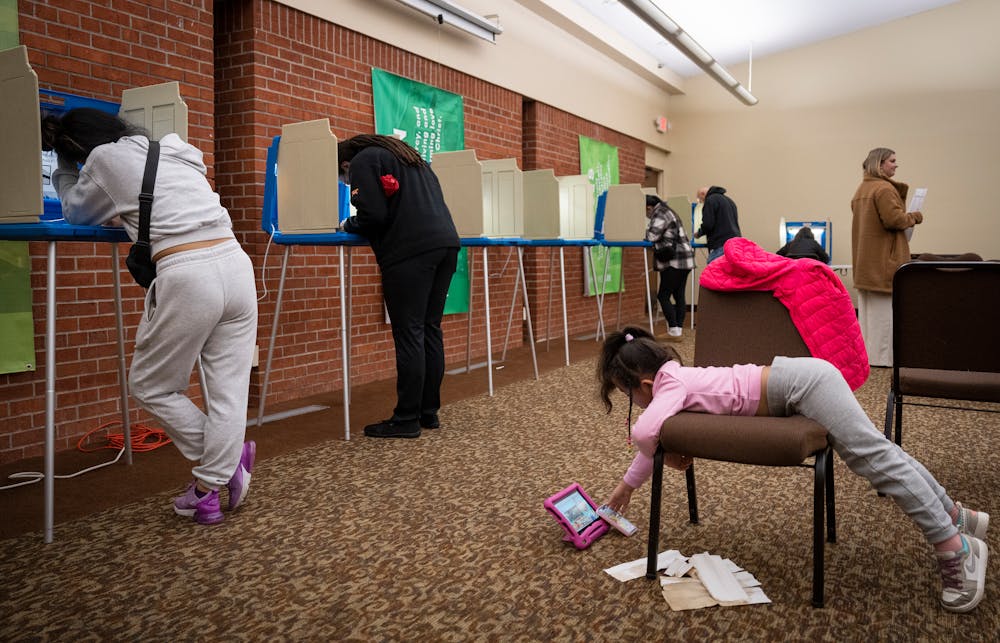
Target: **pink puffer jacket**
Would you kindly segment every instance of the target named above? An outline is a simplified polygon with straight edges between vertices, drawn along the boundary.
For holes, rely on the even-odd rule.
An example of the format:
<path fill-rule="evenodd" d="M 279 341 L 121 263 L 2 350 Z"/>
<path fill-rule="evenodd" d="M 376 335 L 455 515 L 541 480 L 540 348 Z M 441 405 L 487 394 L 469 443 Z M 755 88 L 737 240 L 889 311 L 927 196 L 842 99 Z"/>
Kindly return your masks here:
<path fill-rule="evenodd" d="M 827 265 L 812 259 L 790 259 L 767 252 L 746 238 L 732 238 L 725 243 L 723 256 L 708 264 L 700 277 L 700 284 L 709 289 L 723 291 L 770 291 L 788 309 L 793 322 L 813 356 L 827 360 L 837 367 L 853 390 L 861 386 L 869 376 L 869 361 L 851 298 L 841 281 Z"/>

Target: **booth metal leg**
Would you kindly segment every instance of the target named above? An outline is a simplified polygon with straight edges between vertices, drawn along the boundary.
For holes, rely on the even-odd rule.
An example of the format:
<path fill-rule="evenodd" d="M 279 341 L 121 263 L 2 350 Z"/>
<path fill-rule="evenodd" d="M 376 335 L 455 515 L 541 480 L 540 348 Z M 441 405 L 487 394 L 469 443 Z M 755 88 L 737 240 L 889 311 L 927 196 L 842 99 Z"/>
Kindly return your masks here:
<path fill-rule="evenodd" d="M 347 291 L 350 287 L 350 281 L 345 269 L 345 249 L 343 245 L 339 247 L 340 297 L 341 337 L 342 343 L 343 387 L 344 434 L 346 440 L 350 440 L 350 360 L 348 343 L 350 334 L 348 322 L 347 301 Z"/>
<path fill-rule="evenodd" d="M 569 344 L 570 340 L 568 330 L 567 301 L 566 292 L 565 264 L 564 257 L 564 247 L 559 247 L 560 259 L 561 292 L 562 302 L 562 312 L 563 328 L 565 348 L 565 362 L 567 366 L 570 364 Z"/>
<path fill-rule="evenodd" d="M 56 378 L 55 373 L 55 342 L 56 274 L 56 241 L 49 241 L 48 248 L 47 280 L 46 333 L 46 381 L 45 410 L 46 420 L 44 462 L 44 542 L 50 544 L 53 540 L 54 506 L 54 491 L 55 387 Z"/>
<path fill-rule="evenodd" d="M 491 313 L 489 293 L 488 252 L 488 247 L 483 246 L 483 267 L 484 289 L 485 321 L 486 335 L 486 349 L 488 380 L 488 389 L 490 397 L 494 396 L 493 377 L 492 344 L 490 312 Z"/>
<path fill-rule="evenodd" d="M 651 297 L 649 272 L 649 255 L 645 248 L 643 248 L 645 287 L 649 320 L 649 327 L 651 335 L 655 335 L 654 326 L 652 297 Z"/>
<path fill-rule="evenodd" d="M 593 257 L 592 247 L 588 247 L 587 251 L 590 261 L 589 261 L 591 277 L 595 290 L 595 299 L 598 311 L 598 319 L 597 332 L 595 337 L 595 341 L 599 341 L 604 338 L 605 333 L 604 329 L 603 310 L 603 289 L 597 280 L 596 269 L 595 263 Z"/>
<path fill-rule="evenodd" d="M 546 350 L 547 353 L 550 347 L 551 325 L 552 291 L 552 278 L 554 254 L 549 251 L 549 262 L 547 276 L 548 276 L 547 289 L 547 299 L 546 322 L 545 334 Z"/>
<path fill-rule="evenodd" d="M 128 398 L 128 392 L 123 316 L 121 293 L 121 284 L 119 268 L 119 244 L 115 241 L 112 245 L 112 272 L 115 301 L 117 341 L 119 364 L 119 383 L 121 402 L 121 420 L 123 428 L 125 462 L 129 465 L 133 464 Z"/>
<path fill-rule="evenodd" d="M 346 270 L 346 301 L 347 323 L 346 328 L 350 329 L 353 325 L 353 302 L 352 297 L 353 293 L 352 274 L 353 276 L 352 262 L 353 254 L 351 246 L 346 246 L 347 257 Z M 349 375 L 351 371 L 352 336 L 349 330 L 346 336 L 346 362 L 348 366 L 345 370 L 345 378 L 344 385 L 348 393 L 347 400 L 351 399 L 352 388 Z M 342 289 L 344 283 L 342 280 Z"/>
<path fill-rule="evenodd" d="M 624 276 L 623 272 L 624 266 L 624 246 L 621 250 L 622 260 L 619 265 L 619 278 L 617 302 L 617 309 L 616 324 L 617 328 L 621 328 L 622 324 L 621 314 L 622 316 L 622 306 L 624 283 Z"/>
<path fill-rule="evenodd" d="M 472 330 L 473 312 L 474 272 L 474 252 L 467 249 L 467 258 L 469 281 L 469 307 L 467 319 L 467 339 L 466 362 L 466 373 L 471 372 L 471 346 Z"/>
<path fill-rule="evenodd" d="M 501 363 L 505 362 L 508 348 L 510 335 L 512 328 L 514 313 L 520 280 L 522 275 L 519 267 L 519 271 L 515 283 L 515 287 L 512 292 L 512 298 L 508 313 L 508 319 L 501 358 Z M 510 247 L 508 255 L 508 261 L 512 252 L 517 251 L 520 263 L 520 248 Z"/>
<path fill-rule="evenodd" d="M 518 261 L 518 269 L 519 279 L 521 284 L 529 336 L 529 342 L 532 358 L 535 380 L 539 379 L 537 360 L 533 330 L 526 281 L 526 276 L 523 265 L 523 248 L 517 247 Z"/>
<path fill-rule="evenodd" d="M 281 269 L 274 316 L 271 331 L 264 372 L 264 376 L 260 394 L 257 421 L 256 426 L 262 426 L 267 391 L 280 313 L 289 257 L 292 246 L 285 246 Z"/>

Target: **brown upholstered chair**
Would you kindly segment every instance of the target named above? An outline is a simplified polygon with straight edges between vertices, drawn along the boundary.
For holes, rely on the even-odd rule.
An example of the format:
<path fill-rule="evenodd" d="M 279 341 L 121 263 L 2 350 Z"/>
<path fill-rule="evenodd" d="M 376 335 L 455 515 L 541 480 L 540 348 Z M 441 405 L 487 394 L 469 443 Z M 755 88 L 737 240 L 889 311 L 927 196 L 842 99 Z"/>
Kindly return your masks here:
<path fill-rule="evenodd" d="M 655 578 L 659 541 L 664 451 L 698 458 L 746 464 L 780 467 L 799 466 L 813 468 L 813 578 L 812 605 L 823 607 L 824 545 L 824 523 L 828 542 L 836 542 L 832 449 L 828 443 L 826 430 L 819 424 L 802 416 L 780 417 L 738 417 L 682 412 L 664 422 L 653 468 L 647 572 L 647 578 Z M 806 356 L 810 354 L 784 306 L 768 292 L 718 292 L 701 288 L 698 301 L 694 366 L 728 366 L 741 363 L 770 364 L 774 356 Z M 690 523 L 698 524 L 698 513 L 693 464 L 686 472 Z"/>
<path fill-rule="evenodd" d="M 916 261 L 903 264 L 894 275 L 892 301 L 893 333 L 893 373 L 886 406 L 885 435 L 890 438 L 895 419 L 895 442 L 901 445 L 903 404 L 993 412 L 989 409 L 910 401 L 909 397 L 1000 403 L 1000 339 L 997 334 L 997 321 L 1000 317 L 1000 262 L 983 262 Z"/>

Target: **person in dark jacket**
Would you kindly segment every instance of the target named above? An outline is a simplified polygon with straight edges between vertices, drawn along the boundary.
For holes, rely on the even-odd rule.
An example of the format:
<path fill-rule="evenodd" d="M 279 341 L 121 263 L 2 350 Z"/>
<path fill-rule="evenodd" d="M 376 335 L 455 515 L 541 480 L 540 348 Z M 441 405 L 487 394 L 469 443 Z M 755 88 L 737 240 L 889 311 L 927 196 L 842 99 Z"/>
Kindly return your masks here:
<path fill-rule="evenodd" d="M 338 143 L 338 154 L 342 169 L 348 173 L 352 202 L 358 213 L 344 221 L 343 230 L 368 238 L 381 272 L 383 293 L 390 321 L 396 356 L 397 402 L 391 418 L 364 427 L 365 436 L 384 438 L 417 438 L 423 429 L 439 428 L 440 387 L 444 374 L 444 349 L 441 325 L 447 292 L 456 269 L 460 240 L 436 176 L 428 164 L 414 148 L 396 138 L 378 135 L 360 135 Z"/>
<path fill-rule="evenodd" d="M 812 258 L 827 263 L 831 262 L 828 254 L 824 249 L 815 239 L 813 232 L 809 226 L 802 226 L 798 231 L 790 242 L 787 243 L 778 250 L 776 254 L 794 259 L 805 258 Z"/>
<path fill-rule="evenodd" d="M 709 251 L 708 261 L 709 263 L 723 254 L 723 246 L 728 239 L 742 236 L 738 222 L 737 207 L 733 200 L 727 196 L 724 188 L 715 186 L 701 188 L 698 192 L 698 200 L 703 203 L 701 225 L 694 235 L 695 239 L 707 235 L 707 244 Z"/>

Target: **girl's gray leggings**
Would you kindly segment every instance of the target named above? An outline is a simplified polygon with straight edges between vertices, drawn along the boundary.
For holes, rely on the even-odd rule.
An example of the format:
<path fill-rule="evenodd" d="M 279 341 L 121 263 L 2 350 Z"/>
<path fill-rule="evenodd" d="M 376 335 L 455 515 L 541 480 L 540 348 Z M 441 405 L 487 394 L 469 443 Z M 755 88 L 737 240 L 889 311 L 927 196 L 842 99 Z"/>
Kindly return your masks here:
<path fill-rule="evenodd" d="M 840 372 L 830 363 L 822 359 L 776 357 L 772 363 L 767 386 L 767 403 L 771 416 L 803 415 L 817 422 L 827 429 L 831 445 L 853 472 L 866 478 L 876 490 L 892 498 L 903 511 L 912 518 L 932 545 L 956 535 L 957 531 L 949 514 L 955 505 L 944 489 L 926 469 L 876 428 L 860 405 Z"/>

